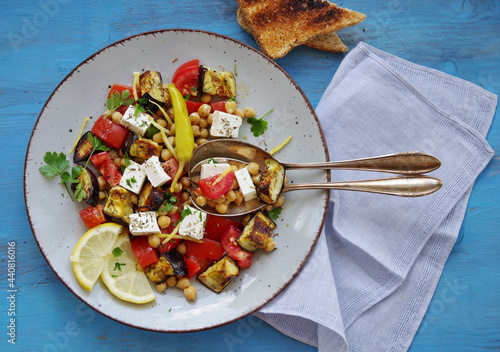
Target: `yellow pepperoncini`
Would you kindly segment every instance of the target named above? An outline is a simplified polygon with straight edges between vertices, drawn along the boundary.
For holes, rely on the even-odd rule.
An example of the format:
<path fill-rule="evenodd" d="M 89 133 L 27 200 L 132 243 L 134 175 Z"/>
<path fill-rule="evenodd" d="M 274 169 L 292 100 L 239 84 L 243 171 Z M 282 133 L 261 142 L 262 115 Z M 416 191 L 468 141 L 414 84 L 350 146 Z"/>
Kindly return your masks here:
<path fill-rule="evenodd" d="M 170 190 L 173 193 L 179 178 L 182 173 L 184 168 L 189 162 L 193 154 L 194 146 L 194 139 L 193 132 L 185 101 L 182 95 L 173 83 L 169 83 L 167 87 L 170 94 L 174 113 L 175 131 L 175 147 L 177 159 L 179 163 L 179 168 L 172 182 Z"/>

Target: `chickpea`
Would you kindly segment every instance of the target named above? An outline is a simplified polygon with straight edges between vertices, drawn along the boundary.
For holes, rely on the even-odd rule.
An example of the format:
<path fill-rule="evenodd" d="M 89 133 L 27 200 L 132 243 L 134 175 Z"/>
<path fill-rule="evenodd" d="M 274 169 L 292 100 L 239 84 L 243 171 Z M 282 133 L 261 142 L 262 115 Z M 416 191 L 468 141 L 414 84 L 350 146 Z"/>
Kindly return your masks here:
<path fill-rule="evenodd" d="M 183 176 L 180 180 L 180 184 L 182 185 L 183 189 L 187 189 L 191 186 L 191 182 L 189 178 L 187 176 Z"/>
<path fill-rule="evenodd" d="M 211 110 L 211 106 L 208 104 L 203 104 L 199 107 L 198 112 L 198 113 L 200 117 L 205 118 L 210 114 Z"/>
<path fill-rule="evenodd" d="M 255 117 L 256 113 L 255 109 L 254 108 L 246 107 L 244 111 L 244 115 L 246 118 L 251 117 Z"/>
<path fill-rule="evenodd" d="M 181 197 L 182 201 L 185 202 L 189 200 L 190 199 L 190 195 L 189 192 L 182 192 Z"/>
<path fill-rule="evenodd" d="M 241 191 L 236 191 L 235 194 L 236 192 L 236 197 L 234 201 L 236 205 L 240 205 L 244 200 L 243 193 L 242 195 Z"/>
<path fill-rule="evenodd" d="M 174 205 L 170 211 L 168 211 L 167 215 L 170 216 L 171 216 L 176 213 L 177 213 L 179 209 L 177 208 L 179 207 Z"/>
<path fill-rule="evenodd" d="M 235 190 L 239 188 L 239 185 L 236 179 L 234 179 L 230 189 L 233 190 Z"/>
<path fill-rule="evenodd" d="M 199 124 L 200 128 L 206 128 L 208 126 L 208 122 L 206 117 L 202 117 L 200 120 Z"/>
<path fill-rule="evenodd" d="M 269 212 L 273 209 L 273 205 L 265 205 L 263 209 L 265 210 L 263 211 Z"/>
<path fill-rule="evenodd" d="M 177 278 L 174 276 L 170 276 L 167 280 L 166 282 L 168 287 L 172 287 L 176 286 L 177 282 Z"/>
<path fill-rule="evenodd" d="M 273 238 L 269 237 L 266 241 L 264 249 L 266 252 L 270 252 L 274 250 L 276 248 L 276 244 Z"/>
<path fill-rule="evenodd" d="M 153 139 L 154 142 L 159 143 L 163 143 L 163 139 L 161 133 L 159 132 L 155 134 L 154 134 L 152 139 Z"/>
<path fill-rule="evenodd" d="M 181 277 L 177 282 L 176 287 L 181 288 L 179 289 L 184 289 L 190 286 L 191 285 L 190 280 L 186 277 Z"/>
<path fill-rule="evenodd" d="M 160 125 L 160 126 L 165 128 L 165 126 L 166 128 L 168 124 L 166 120 L 164 119 L 159 119 L 155 121 Z"/>
<path fill-rule="evenodd" d="M 178 245 L 177 245 L 176 249 L 179 254 L 184 255 L 186 254 L 186 247 L 184 242 L 182 242 Z"/>
<path fill-rule="evenodd" d="M 225 214 L 226 213 L 228 209 L 228 205 L 224 203 L 220 204 L 217 204 L 215 208 L 217 211 L 217 212 L 221 214 Z"/>
<path fill-rule="evenodd" d="M 201 96 L 200 99 L 201 102 L 204 103 L 208 104 L 209 103 L 212 101 L 212 96 L 208 94 L 205 94 Z"/>
<path fill-rule="evenodd" d="M 200 135 L 200 127 L 197 125 L 192 125 L 193 135 L 195 137 L 199 137 Z"/>
<path fill-rule="evenodd" d="M 209 135 L 209 130 L 205 128 L 204 128 L 200 130 L 200 134 L 199 137 L 203 138 L 207 138 Z"/>
<path fill-rule="evenodd" d="M 120 122 L 123 116 L 120 112 L 116 111 L 114 111 L 111 116 L 111 119 L 114 123 L 119 124 L 120 124 Z"/>
<path fill-rule="evenodd" d="M 168 108 L 166 112 L 167 112 L 167 114 L 170 118 L 174 118 L 174 112 L 173 107 L 169 107 L 171 108 Z"/>
<path fill-rule="evenodd" d="M 176 130 L 175 127 L 175 123 L 173 123 L 170 128 L 170 131 L 172 135 L 175 135 Z"/>
<path fill-rule="evenodd" d="M 285 200 L 285 199 L 283 195 L 280 195 L 277 200 L 274 204 L 274 207 L 280 207 L 284 204 Z"/>
<path fill-rule="evenodd" d="M 209 114 L 206 119 L 207 119 L 207 123 L 210 125 L 212 125 L 213 119 L 213 114 Z"/>
<path fill-rule="evenodd" d="M 260 170 L 259 165 L 255 162 L 250 162 L 246 167 L 249 173 L 254 176 L 258 174 Z"/>
<path fill-rule="evenodd" d="M 200 115 L 196 112 L 192 112 L 194 113 L 191 113 L 189 117 L 190 117 L 191 124 L 194 125 L 198 125 L 200 121 Z"/>
<path fill-rule="evenodd" d="M 171 219 L 169 216 L 165 215 L 162 215 L 157 218 L 158 226 L 164 228 L 169 227 L 171 223 Z"/>
<path fill-rule="evenodd" d="M 225 108 L 226 112 L 230 114 L 234 113 L 237 107 L 237 105 L 236 101 L 232 100 L 229 100 L 225 102 Z"/>
<path fill-rule="evenodd" d="M 234 113 L 236 115 L 243 119 L 245 117 L 244 114 L 244 110 L 240 108 L 237 108 Z"/>
<path fill-rule="evenodd" d="M 218 204 L 216 203 L 212 200 L 208 199 L 206 199 L 207 203 L 208 206 L 212 208 L 216 208 L 214 207 Z"/>
<path fill-rule="evenodd" d="M 165 161 L 170 159 L 173 156 L 169 149 L 164 148 L 166 149 L 162 149 L 161 154 L 161 159 Z"/>
<path fill-rule="evenodd" d="M 102 200 L 107 198 L 108 197 L 108 193 L 105 191 L 99 191 L 99 200 Z"/>
<path fill-rule="evenodd" d="M 166 282 L 162 282 L 164 283 L 157 284 L 156 287 L 157 291 L 160 293 L 164 292 L 167 288 L 167 286 Z"/>
<path fill-rule="evenodd" d="M 202 206 L 208 205 L 207 204 L 207 198 L 204 196 L 199 196 L 197 197 L 196 197 L 195 201 L 197 205 Z"/>
<path fill-rule="evenodd" d="M 191 285 L 190 286 L 184 289 L 183 292 L 185 297 L 188 301 L 192 301 L 196 300 L 197 295 L 197 291 L 195 287 Z"/>
<path fill-rule="evenodd" d="M 174 193 L 177 193 L 182 191 L 182 186 L 183 188 L 182 184 L 178 183 L 177 182 L 174 186 Z"/>
<path fill-rule="evenodd" d="M 113 163 L 118 167 L 120 167 L 122 164 L 122 159 L 118 157 L 114 159 L 113 158 Z"/>
<path fill-rule="evenodd" d="M 231 190 L 230 190 L 225 194 L 225 198 L 230 202 L 234 201 L 236 199 L 236 195 L 235 191 Z"/>
<path fill-rule="evenodd" d="M 198 145 L 201 145 L 207 142 L 208 140 L 205 138 L 198 138 L 196 142 Z"/>
<path fill-rule="evenodd" d="M 105 178 L 102 175 L 98 177 L 99 190 L 102 191 L 107 189 L 107 186 L 108 184 Z"/>
<path fill-rule="evenodd" d="M 223 195 L 218 198 L 213 201 L 217 204 L 223 204 L 225 201 L 225 196 Z"/>

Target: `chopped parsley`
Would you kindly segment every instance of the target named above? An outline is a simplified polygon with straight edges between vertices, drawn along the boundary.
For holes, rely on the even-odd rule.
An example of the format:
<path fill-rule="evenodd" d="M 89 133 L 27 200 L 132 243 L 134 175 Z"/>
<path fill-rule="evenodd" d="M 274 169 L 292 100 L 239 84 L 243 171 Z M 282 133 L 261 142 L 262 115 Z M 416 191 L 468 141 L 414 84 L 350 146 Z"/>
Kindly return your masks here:
<path fill-rule="evenodd" d="M 129 90 L 125 90 L 120 93 L 121 92 L 115 92 L 109 97 L 107 101 L 106 106 L 111 112 L 115 111 L 117 108 L 123 105 L 131 105 L 134 101 L 133 97 L 131 99 L 131 94 Z"/>
<path fill-rule="evenodd" d="M 171 211 L 178 201 L 178 198 L 174 195 L 168 192 L 165 193 L 166 199 L 160 209 L 160 211 L 165 212 Z"/>
<path fill-rule="evenodd" d="M 266 212 L 267 216 L 273 220 L 277 220 L 280 216 L 282 211 L 282 208 L 281 207 L 277 207 L 270 211 Z"/>
<path fill-rule="evenodd" d="M 120 255 L 124 253 L 123 252 L 121 248 L 117 247 L 115 247 L 112 252 L 113 256 L 115 257 L 122 256 Z"/>
<path fill-rule="evenodd" d="M 126 178 L 126 182 L 129 187 L 132 187 L 132 184 L 137 183 L 137 179 L 136 181 L 135 176 L 132 177 L 127 179 Z"/>
<path fill-rule="evenodd" d="M 251 131 L 255 137 L 261 136 L 266 131 L 268 126 L 268 122 L 263 119 L 268 116 L 270 113 L 274 111 L 274 108 L 270 109 L 265 115 L 260 118 L 252 117 L 247 118 L 247 122 L 252 125 L 251 126 Z"/>
<path fill-rule="evenodd" d="M 115 262 L 115 265 L 113 270 L 115 271 L 119 270 L 117 271 L 121 271 L 121 267 L 126 265 L 126 263 L 123 263 Z"/>
<path fill-rule="evenodd" d="M 78 201 L 80 201 L 86 198 L 86 192 L 83 187 L 79 182 L 78 179 L 83 169 L 81 166 L 74 166 L 71 170 L 71 174 L 66 170 L 70 164 L 64 153 L 50 152 L 46 152 L 44 159 L 46 165 L 41 166 L 39 170 L 46 178 L 50 178 L 60 175 L 60 183 L 64 185 L 70 198 L 74 200 L 67 183 L 76 184 L 75 192 L 75 196 Z"/>

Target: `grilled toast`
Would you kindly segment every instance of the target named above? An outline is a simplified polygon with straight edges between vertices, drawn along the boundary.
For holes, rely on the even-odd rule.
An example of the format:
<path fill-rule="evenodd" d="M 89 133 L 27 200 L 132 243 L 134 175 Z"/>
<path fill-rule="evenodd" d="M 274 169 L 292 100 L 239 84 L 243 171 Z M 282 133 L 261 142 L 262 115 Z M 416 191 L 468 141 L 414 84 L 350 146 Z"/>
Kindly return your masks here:
<path fill-rule="evenodd" d="M 263 52 L 273 59 L 281 58 L 295 47 L 303 44 L 318 48 L 328 48 L 330 44 L 330 49 L 337 47 L 343 52 L 347 49 L 335 32 L 343 28 L 356 25 L 366 18 L 364 14 L 344 8 L 338 6 L 325 0 L 238 0 L 238 21 L 241 27 L 252 35 Z"/>

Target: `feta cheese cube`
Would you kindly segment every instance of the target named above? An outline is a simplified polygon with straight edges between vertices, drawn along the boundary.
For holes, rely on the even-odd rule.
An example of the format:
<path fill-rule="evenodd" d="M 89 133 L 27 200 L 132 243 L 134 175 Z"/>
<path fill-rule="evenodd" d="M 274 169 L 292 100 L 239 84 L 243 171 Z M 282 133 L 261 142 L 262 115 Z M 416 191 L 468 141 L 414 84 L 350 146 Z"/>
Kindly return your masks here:
<path fill-rule="evenodd" d="M 201 167 L 200 175 L 200 179 L 204 179 L 207 178 L 223 173 L 226 169 L 230 167 L 231 166 L 227 163 L 209 163 L 205 164 L 202 164 Z"/>
<path fill-rule="evenodd" d="M 187 205 L 185 209 L 189 209 L 190 213 L 184 217 L 180 224 L 179 228 L 178 233 L 183 236 L 188 236 L 197 239 L 202 239 L 204 235 L 205 224 L 207 219 L 207 213 L 198 210 L 194 208 Z"/>
<path fill-rule="evenodd" d="M 237 180 L 245 201 L 249 201 L 258 197 L 256 191 L 255 186 L 249 173 L 246 167 L 235 172 L 235 176 Z"/>
<path fill-rule="evenodd" d="M 147 176 L 153 187 L 157 187 L 161 186 L 167 182 L 171 180 L 171 178 L 165 171 L 161 165 L 159 159 L 156 155 L 151 157 L 142 165 L 145 172 Z"/>
<path fill-rule="evenodd" d="M 212 119 L 212 125 L 210 130 L 210 134 L 214 137 L 221 137 L 238 138 L 239 130 L 243 120 L 239 116 L 219 111 L 214 111 Z"/>
<path fill-rule="evenodd" d="M 125 170 L 120 181 L 119 185 L 128 190 L 134 193 L 138 194 L 141 190 L 146 179 L 146 174 L 141 165 L 131 160 L 130 160 L 128 165 Z"/>
<path fill-rule="evenodd" d="M 146 113 L 140 112 L 133 106 L 131 104 L 122 117 L 120 121 L 121 125 L 125 127 L 135 133 L 141 137 L 145 134 L 151 124 L 149 117 Z"/>
<path fill-rule="evenodd" d="M 145 212 L 134 213 L 129 216 L 129 229 L 131 234 L 136 236 L 153 234 L 156 233 L 162 233 L 158 225 L 155 211 L 149 211 Z"/>

